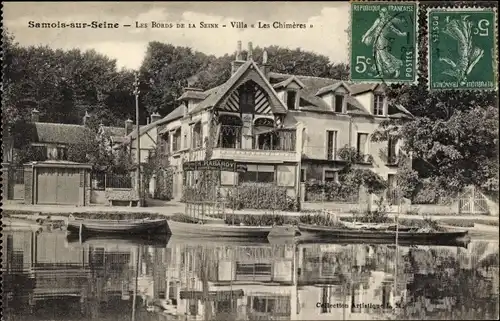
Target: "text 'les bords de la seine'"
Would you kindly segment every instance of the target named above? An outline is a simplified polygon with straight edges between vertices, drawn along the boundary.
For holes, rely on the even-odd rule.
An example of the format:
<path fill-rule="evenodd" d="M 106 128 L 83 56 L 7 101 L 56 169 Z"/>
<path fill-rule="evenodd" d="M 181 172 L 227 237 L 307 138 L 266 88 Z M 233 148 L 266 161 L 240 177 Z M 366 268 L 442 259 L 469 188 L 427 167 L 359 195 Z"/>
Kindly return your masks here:
<path fill-rule="evenodd" d="M 244 29 L 248 28 L 269 29 L 303 29 L 307 28 L 307 25 L 303 23 L 291 22 L 283 22 L 275 21 L 271 23 L 261 22 L 260 21 L 254 24 L 248 24 L 242 21 L 233 21 L 227 24 L 203 22 L 195 23 L 184 23 L 162 22 L 153 21 L 149 22 L 141 22 L 137 21 L 133 24 L 122 24 L 115 22 L 100 21 L 80 22 L 66 22 L 58 21 L 46 22 L 28 21 L 28 28 L 51 29 L 62 29 L 66 28 L 71 29 L 117 29 L 123 27 L 148 28 L 160 29 L 163 28 L 167 29 L 180 28 L 193 28 L 206 29 L 231 28 Z M 309 25 L 310 28 L 314 26 Z"/>

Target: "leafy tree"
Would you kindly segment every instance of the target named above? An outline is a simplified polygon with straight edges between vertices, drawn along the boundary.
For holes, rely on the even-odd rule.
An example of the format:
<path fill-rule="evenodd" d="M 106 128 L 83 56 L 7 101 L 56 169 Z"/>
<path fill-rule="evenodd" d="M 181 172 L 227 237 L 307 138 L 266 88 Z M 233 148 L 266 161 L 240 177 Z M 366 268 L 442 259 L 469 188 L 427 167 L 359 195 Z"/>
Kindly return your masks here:
<path fill-rule="evenodd" d="M 109 144 L 109 136 L 102 134 L 97 134 L 97 132 L 89 131 L 88 135 L 84 135 L 79 142 L 69 145 L 67 154 L 69 162 L 70 161 L 85 163 L 89 163 L 93 165 L 94 169 L 101 171 L 113 171 L 115 167 L 115 157 Z"/>
<path fill-rule="evenodd" d="M 391 135 L 403 139 L 403 151 L 413 157 L 413 169 L 418 175 L 418 179 L 412 172 L 410 176 L 416 190 L 426 182 L 437 188 L 434 192 L 445 191 L 450 195 L 458 194 L 466 185 L 474 185 L 486 192 L 498 193 L 498 108 L 496 104 L 498 97 L 496 92 L 476 91 L 441 91 L 429 92 L 423 76 L 419 85 L 390 85 L 387 92 L 389 104 L 398 104 L 404 107 L 416 117 L 409 121 L 392 120 L 383 122 L 373 137 L 374 141 L 385 141 Z M 420 75 L 427 75 L 427 37 L 421 37 L 419 44 L 420 59 L 419 63 Z M 427 25 L 426 17 L 424 13 L 420 18 L 420 24 Z M 423 13 L 430 3 L 423 3 L 420 9 Z M 464 2 L 454 2 L 449 5 L 460 5 Z M 416 195 L 414 191 L 409 194 Z"/>

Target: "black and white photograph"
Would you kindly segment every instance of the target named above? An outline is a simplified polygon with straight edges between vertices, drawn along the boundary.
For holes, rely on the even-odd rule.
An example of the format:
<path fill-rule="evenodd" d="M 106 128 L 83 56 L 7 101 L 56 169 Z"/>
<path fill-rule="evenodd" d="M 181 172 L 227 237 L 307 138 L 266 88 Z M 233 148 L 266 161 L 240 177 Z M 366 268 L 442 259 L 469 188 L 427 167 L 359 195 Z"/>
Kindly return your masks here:
<path fill-rule="evenodd" d="M 2 94 L 1 235 L 2 321 L 170 321 L 365 320 L 499 320 L 499 159 L 498 70 L 498 2 L 489 1 L 352 1 L 186 1 L 44 2 L 4 1 L 2 12 Z"/>

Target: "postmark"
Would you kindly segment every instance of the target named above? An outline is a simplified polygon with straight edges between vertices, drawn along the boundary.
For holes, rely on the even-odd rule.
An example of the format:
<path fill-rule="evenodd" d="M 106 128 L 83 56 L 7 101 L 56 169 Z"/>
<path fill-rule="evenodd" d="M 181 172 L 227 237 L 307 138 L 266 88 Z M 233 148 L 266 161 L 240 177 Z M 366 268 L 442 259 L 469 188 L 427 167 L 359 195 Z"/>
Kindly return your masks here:
<path fill-rule="evenodd" d="M 428 40 L 429 90 L 493 90 L 497 89 L 496 30 L 496 11 L 491 8 L 428 8 Z"/>
<path fill-rule="evenodd" d="M 414 83 L 417 78 L 417 4 L 413 2 L 352 2 L 351 7 L 351 18 L 350 57 L 351 71 L 350 77 L 352 82 Z"/>

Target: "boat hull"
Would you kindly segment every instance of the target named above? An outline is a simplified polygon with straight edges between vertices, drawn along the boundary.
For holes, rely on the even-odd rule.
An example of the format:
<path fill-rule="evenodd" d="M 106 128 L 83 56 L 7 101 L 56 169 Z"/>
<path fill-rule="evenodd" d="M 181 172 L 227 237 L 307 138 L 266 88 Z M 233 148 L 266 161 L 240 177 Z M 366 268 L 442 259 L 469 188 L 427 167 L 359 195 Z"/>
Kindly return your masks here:
<path fill-rule="evenodd" d="M 87 235 L 96 234 L 106 234 L 137 235 L 147 234 L 166 233 L 168 227 L 166 219 L 144 220 L 87 220 L 84 219 L 80 220 L 70 220 L 67 224 L 67 229 L 68 233 L 75 233 Z"/>
<path fill-rule="evenodd" d="M 386 244 L 394 244 L 396 240 L 396 231 L 359 230 L 343 229 L 325 227 L 319 226 L 300 224 L 299 227 L 300 235 L 295 239 L 300 243 L 305 243 L 327 241 L 340 241 L 351 242 L 355 240 L 359 240 L 365 243 Z M 455 231 L 453 232 L 432 232 L 428 233 L 412 232 L 397 232 L 398 244 L 405 245 L 445 245 L 466 246 L 471 241 L 467 231 Z"/>
<path fill-rule="evenodd" d="M 169 232 L 172 236 L 187 237 L 191 237 L 199 239 L 208 238 L 231 238 L 235 239 L 240 238 L 257 239 L 261 239 L 265 240 L 272 228 L 271 226 L 258 227 L 252 226 L 234 226 L 218 224 L 199 224 L 179 222 L 169 220 L 168 223 Z"/>

